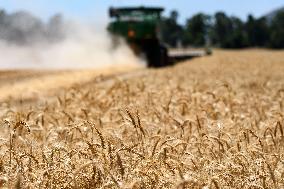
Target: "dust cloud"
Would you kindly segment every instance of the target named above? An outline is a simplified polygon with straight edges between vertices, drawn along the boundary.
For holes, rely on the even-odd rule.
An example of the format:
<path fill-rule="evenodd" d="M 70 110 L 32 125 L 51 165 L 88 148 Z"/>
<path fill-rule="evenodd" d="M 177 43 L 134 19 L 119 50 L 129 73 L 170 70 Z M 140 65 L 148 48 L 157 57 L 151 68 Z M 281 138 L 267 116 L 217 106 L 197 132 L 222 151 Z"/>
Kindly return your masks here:
<path fill-rule="evenodd" d="M 144 61 L 136 57 L 125 43 L 121 39 L 118 47 L 113 48 L 112 37 L 106 32 L 106 26 L 100 25 L 84 24 L 72 21 L 62 21 L 62 17 L 58 16 L 51 18 L 49 22 L 45 24 L 28 13 L 21 12 L 8 15 L 0 12 L 0 69 L 79 69 L 103 67 L 122 64 L 125 65 L 143 65 Z"/>

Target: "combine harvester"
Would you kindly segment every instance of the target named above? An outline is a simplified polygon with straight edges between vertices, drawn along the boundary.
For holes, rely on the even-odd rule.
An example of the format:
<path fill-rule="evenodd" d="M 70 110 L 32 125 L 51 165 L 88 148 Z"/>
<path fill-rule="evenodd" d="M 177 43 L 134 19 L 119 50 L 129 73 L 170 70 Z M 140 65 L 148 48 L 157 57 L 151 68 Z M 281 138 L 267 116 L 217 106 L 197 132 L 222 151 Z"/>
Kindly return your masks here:
<path fill-rule="evenodd" d="M 119 37 L 125 39 L 128 44 L 133 51 L 138 57 L 142 55 L 146 58 L 148 67 L 162 67 L 174 64 L 174 63 L 191 58 L 204 56 L 209 54 L 211 54 L 204 50 L 199 51 L 177 50 L 170 51 L 161 41 L 159 37 L 159 25 L 161 17 L 161 13 L 165 10 L 163 8 L 143 7 L 136 7 L 130 8 L 110 8 L 109 13 L 110 17 L 113 19 L 109 25 L 107 29 L 112 34 L 114 46 L 119 42 Z"/>

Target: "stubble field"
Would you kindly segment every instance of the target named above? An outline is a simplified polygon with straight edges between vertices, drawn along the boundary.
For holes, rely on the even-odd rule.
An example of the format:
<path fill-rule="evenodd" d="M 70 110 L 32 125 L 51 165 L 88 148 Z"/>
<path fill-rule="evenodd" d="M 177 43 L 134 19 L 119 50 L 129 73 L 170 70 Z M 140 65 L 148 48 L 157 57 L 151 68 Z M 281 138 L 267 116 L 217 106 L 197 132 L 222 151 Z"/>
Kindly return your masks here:
<path fill-rule="evenodd" d="M 284 117 L 284 51 L 253 50 L 239 51 L 225 51 L 217 50 L 213 56 L 196 59 L 163 69 L 139 69 L 123 74 L 116 74 L 101 76 L 94 74 L 85 75 L 78 71 L 77 75 L 84 75 L 84 79 L 76 80 L 71 73 L 63 78 L 74 78 L 68 85 L 61 80 L 51 80 L 49 89 L 39 88 L 37 94 L 31 93 L 27 97 L 23 94 L 36 86 L 33 82 L 26 82 L 24 87 L 7 87 L 7 76 L 0 88 L 1 97 L 0 114 L 0 188 L 167 188 L 284 188 L 284 135 L 283 131 Z M 54 79 L 62 73 L 54 73 Z M 34 80 L 40 76 L 34 75 Z M 8 74 L 3 72 L 2 77 Z"/>

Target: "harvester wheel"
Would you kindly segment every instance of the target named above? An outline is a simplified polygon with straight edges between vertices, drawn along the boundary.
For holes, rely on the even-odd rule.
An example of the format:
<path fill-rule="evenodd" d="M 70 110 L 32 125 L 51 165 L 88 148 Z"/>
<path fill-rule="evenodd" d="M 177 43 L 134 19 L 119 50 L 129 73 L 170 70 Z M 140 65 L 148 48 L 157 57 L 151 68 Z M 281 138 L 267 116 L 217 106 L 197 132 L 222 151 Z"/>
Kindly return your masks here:
<path fill-rule="evenodd" d="M 166 47 L 162 45 L 160 47 L 160 59 L 159 63 L 160 61 L 160 66 L 163 67 L 163 66 L 167 66 L 169 65 L 168 56 L 168 51 Z"/>
<path fill-rule="evenodd" d="M 151 49 L 147 49 L 146 54 L 148 65 L 148 67 L 163 67 L 168 65 L 168 53 L 167 48 L 161 45 L 158 44 L 153 46 L 152 47 Z"/>

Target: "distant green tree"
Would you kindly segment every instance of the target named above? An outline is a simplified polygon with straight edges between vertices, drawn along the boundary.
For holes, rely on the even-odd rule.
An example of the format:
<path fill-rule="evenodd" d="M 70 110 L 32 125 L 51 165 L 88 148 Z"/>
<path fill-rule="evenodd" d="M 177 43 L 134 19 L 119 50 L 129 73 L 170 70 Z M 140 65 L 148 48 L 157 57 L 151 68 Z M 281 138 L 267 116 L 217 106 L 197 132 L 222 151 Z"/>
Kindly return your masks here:
<path fill-rule="evenodd" d="M 247 21 L 245 25 L 245 28 L 247 33 L 248 41 L 249 46 L 258 47 L 262 47 L 267 45 L 269 40 L 269 28 L 268 23 L 265 17 L 262 17 L 258 19 L 256 19 L 251 15 L 249 15 Z"/>
<path fill-rule="evenodd" d="M 0 39 L 2 39 L 5 35 L 5 28 L 6 28 L 5 24 L 6 12 L 4 10 L 0 9 Z"/>
<path fill-rule="evenodd" d="M 284 11 L 281 11 L 276 15 L 272 21 L 270 29 L 270 41 L 269 46 L 273 48 L 284 48 Z"/>
<path fill-rule="evenodd" d="M 216 46 L 224 48 L 241 48 L 249 46 L 247 33 L 245 32 L 245 28 L 244 24 L 239 18 L 235 17 L 228 17 L 225 13 L 221 12 L 217 12 L 219 13 L 216 13 L 214 19 L 214 23 L 212 27 L 212 31 L 210 32 L 210 36 L 213 44 Z"/>
<path fill-rule="evenodd" d="M 183 39 L 183 44 L 185 45 L 202 46 L 206 45 L 206 38 L 208 34 L 209 24 L 210 17 L 207 15 L 200 13 L 193 16 L 193 17 L 187 20 L 184 32 Z"/>
<path fill-rule="evenodd" d="M 47 28 L 47 36 L 50 41 L 54 41 L 55 42 L 59 40 L 64 38 L 64 32 L 65 34 L 64 27 L 64 18 L 62 14 L 56 14 L 50 18 L 46 28 Z"/>
<path fill-rule="evenodd" d="M 172 47 L 176 47 L 179 41 L 181 41 L 181 37 L 183 32 L 183 27 L 179 24 L 178 23 L 178 19 L 179 15 L 177 11 L 173 10 L 175 11 L 171 11 L 169 17 L 163 17 L 161 21 L 160 28 L 161 26 L 161 35 L 162 39 L 164 42 Z"/>
<path fill-rule="evenodd" d="M 268 23 L 266 18 L 264 17 L 260 17 L 262 18 L 257 19 L 256 24 L 256 32 L 255 32 L 257 44 L 256 42 L 257 47 L 258 46 L 267 46 L 267 45 L 269 41 L 269 37 L 270 33 Z"/>
<path fill-rule="evenodd" d="M 249 45 L 248 41 L 248 37 L 246 32 L 244 28 L 245 28 L 244 23 L 239 18 L 235 17 L 232 17 L 230 18 L 232 26 L 232 30 L 229 36 L 227 36 L 228 39 L 227 43 L 227 47 L 230 48 L 243 48 L 248 46 Z"/>
<path fill-rule="evenodd" d="M 2 24 L 6 16 L 6 12 L 4 10 L 0 9 L 0 24 Z"/>
<path fill-rule="evenodd" d="M 179 14 L 176 10 L 172 10 L 170 13 L 170 20 L 171 20 L 177 23 L 177 20 L 179 16 Z"/>
<path fill-rule="evenodd" d="M 255 27 L 256 29 L 256 22 L 255 18 L 251 15 L 249 15 L 247 19 L 246 28 L 247 36 L 248 34 L 249 45 L 254 46 L 256 46 L 257 42 L 255 34 L 256 30 Z"/>
<path fill-rule="evenodd" d="M 232 33 L 233 28 L 232 23 L 229 17 L 223 12 L 217 12 L 214 17 L 214 23 L 212 27 L 211 37 L 213 45 L 225 48 L 229 46 L 230 46 L 230 36 Z"/>
<path fill-rule="evenodd" d="M 5 22 L 7 15 L 5 11 L 5 10 L 0 9 L 0 31 L 2 31 L 3 30 L 5 26 Z M 3 32 L 0 32 L 0 36 L 1 34 Z"/>

